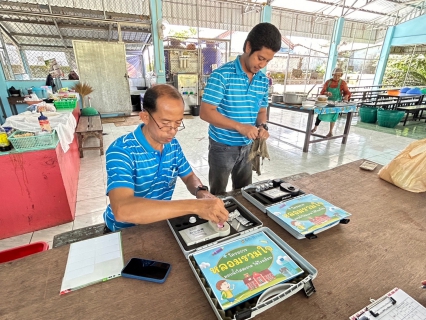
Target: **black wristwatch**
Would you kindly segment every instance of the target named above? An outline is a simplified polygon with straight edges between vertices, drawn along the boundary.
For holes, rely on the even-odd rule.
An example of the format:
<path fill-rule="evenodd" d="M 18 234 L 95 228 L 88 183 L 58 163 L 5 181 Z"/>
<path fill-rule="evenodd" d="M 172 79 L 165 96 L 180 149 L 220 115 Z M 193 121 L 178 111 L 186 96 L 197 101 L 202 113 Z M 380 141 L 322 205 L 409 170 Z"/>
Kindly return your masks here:
<path fill-rule="evenodd" d="M 203 190 L 207 191 L 209 190 L 207 186 L 203 185 L 199 185 L 196 190 L 195 195 L 196 197 L 198 192 L 198 191 Z"/>
<path fill-rule="evenodd" d="M 268 130 L 268 125 L 266 123 L 262 123 L 262 124 L 257 125 L 258 128 L 262 126 L 267 132 Z"/>

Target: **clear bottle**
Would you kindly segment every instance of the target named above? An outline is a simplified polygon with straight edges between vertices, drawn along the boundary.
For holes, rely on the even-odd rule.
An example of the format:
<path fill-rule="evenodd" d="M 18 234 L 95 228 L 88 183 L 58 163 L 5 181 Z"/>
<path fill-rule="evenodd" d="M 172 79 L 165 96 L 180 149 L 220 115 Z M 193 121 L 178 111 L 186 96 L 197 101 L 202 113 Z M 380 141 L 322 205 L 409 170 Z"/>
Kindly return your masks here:
<path fill-rule="evenodd" d="M 50 123 L 47 117 L 42 114 L 42 112 L 39 113 L 41 114 L 38 118 L 39 123 L 42 130 L 42 131 L 51 133 L 52 129 Z"/>

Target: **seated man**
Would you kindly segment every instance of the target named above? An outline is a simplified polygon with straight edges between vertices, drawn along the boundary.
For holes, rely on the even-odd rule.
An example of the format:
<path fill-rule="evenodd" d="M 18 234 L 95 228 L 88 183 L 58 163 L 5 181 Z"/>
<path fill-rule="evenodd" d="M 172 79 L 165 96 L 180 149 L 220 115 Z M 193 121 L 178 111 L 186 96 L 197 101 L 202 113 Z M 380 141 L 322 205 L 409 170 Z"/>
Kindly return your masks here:
<path fill-rule="evenodd" d="M 212 195 L 193 172 L 183 153 L 182 149 L 175 137 L 177 132 L 185 128 L 183 123 L 184 103 L 180 93 L 173 87 L 169 85 L 157 85 L 147 90 L 144 96 L 143 107 L 140 117 L 144 123 L 137 127 L 135 131 L 121 137 L 111 144 L 106 153 L 107 183 L 107 191 L 110 201 L 103 216 L 106 224 L 106 232 L 115 231 L 138 224 L 145 224 L 189 214 L 195 214 L 204 219 L 219 223 L 225 222 L 228 217 L 228 212 L 225 208 L 222 200 Z M 171 200 L 178 175 L 182 179 L 190 193 L 195 195 L 197 199 L 182 200 Z"/>

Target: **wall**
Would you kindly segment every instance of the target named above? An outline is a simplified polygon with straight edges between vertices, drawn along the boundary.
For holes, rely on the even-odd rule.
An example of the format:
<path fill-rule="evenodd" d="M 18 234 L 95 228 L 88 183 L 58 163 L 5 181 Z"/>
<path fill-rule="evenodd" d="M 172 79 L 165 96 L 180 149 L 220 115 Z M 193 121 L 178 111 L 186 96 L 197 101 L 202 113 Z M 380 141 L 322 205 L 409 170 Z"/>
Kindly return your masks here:
<path fill-rule="evenodd" d="M 396 26 L 391 43 L 392 46 L 412 45 L 417 44 L 426 44 L 426 27 L 425 29 L 426 21 L 426 15 L 421 16 Z"/>

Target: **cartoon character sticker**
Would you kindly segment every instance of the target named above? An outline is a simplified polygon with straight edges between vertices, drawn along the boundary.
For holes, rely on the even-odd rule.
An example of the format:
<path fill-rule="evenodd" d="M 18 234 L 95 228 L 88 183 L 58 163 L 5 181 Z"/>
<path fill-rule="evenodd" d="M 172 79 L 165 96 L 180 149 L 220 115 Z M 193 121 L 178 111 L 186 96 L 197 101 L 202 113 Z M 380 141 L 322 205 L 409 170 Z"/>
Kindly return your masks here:
<path fill-rule="evenodd" d="M 216 283 L 216 288 L 221 291 L 221 300 L 227 299 L 230 303 L 232 303 L 236 300 L 235 299 L 232 292 L 235 288 L 235 287 L 233 284 L 232 286 L 225 280 L 221 280 Z"/>

